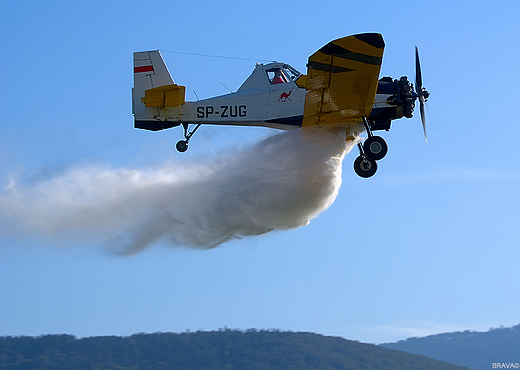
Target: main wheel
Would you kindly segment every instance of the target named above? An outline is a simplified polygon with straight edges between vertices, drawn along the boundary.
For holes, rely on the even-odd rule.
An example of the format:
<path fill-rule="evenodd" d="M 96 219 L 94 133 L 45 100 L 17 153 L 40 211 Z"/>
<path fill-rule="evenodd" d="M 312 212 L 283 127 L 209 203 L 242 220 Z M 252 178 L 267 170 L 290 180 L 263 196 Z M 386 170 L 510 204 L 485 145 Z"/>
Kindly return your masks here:
<path fill-rule="evenodd" d="M 376 173 L 377 169 L 377 162 L 374 160 L 370 158 L 361 156 L 360 154 L 356 159 L 354 163 L 354 169 L 356 173 L 357 174 L 361 177 L 366 178 L 368 178 L 372 176 Z"/>
<path fill-rule="evenodd" d="M 187 141 L 181 140 L 179 141 L 178 141 L 176 145 L 176 149 L 180 152 L 184 152 L 188 149 L 188 145 Z"/>
<path fill-rule="evenodd" d="M 364 141 L 363 148 L 364 152 L 366 156 L 374 160 L 379 160 L 385 157 L 387 153 L 388 147 L 385 141 L 382 137 L 378 136 L 371 136 Z"/>

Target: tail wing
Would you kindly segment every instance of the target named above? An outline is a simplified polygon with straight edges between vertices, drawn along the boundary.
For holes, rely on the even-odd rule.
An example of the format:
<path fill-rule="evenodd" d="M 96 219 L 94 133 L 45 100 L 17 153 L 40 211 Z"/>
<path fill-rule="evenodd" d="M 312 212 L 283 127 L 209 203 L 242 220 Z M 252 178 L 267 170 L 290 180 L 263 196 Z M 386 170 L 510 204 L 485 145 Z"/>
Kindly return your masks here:
<path fill-rule="evenodd" d="M 165 63 L 159 51 L 155 51 L 134 52 L 133 56 L 134 62 L 134 86 L 132 90 L 132 112 L 134 116 L 134 124 L 136 128 L 155 130 L 159 130 L 166 128 L 161 120 L 161 109 L 165 109 L 165 91 L 170 91 L 166 98 L 170 98 L 172 89 L 178 93 L 180 87 L 175 84 Z M 181 96 L 174 101 L 181 102 Z"/>

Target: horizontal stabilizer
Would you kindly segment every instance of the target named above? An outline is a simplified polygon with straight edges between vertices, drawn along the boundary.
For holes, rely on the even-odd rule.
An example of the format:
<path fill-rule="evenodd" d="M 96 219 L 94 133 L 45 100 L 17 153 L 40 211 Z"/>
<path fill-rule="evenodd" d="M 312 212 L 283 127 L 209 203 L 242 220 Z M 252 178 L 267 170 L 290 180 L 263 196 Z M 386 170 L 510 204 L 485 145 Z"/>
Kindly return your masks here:
<path fill-rule="evenodd" d="M 144 103 L 146 108 L 153 107 L 175 107 L 181 105 L 185 103 L 185 86 L 180 86 L 176 84 L 172 84 L 170 85 L 166 85 L 146 90 L 145 91 L 145 97 L 141 99 L 141 102 Z"/>

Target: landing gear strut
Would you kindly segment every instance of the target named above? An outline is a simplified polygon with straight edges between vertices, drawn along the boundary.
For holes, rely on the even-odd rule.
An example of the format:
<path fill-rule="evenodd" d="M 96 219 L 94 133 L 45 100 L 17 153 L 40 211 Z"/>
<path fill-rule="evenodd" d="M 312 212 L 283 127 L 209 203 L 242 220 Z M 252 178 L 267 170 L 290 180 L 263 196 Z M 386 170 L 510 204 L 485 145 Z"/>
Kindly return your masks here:
<path fill-rule="evenodd" d="M 189 130 L 189 123 L 182 123 L 182 125 L 184 129 L 184 134 L 185 140 L 181 140 L 177 142 L 176 147 L 176 149 L 180 152 L 185 152 L 188 148 L 188 144 L 190 139 L 198 128 L 202 125 L 200 124 L 196 124 L 196 126 L 191 130 Z"/>
<path fill-rule="evenodd" d="M 366 117 L 363 117 L 363 121 L 368 137 L 363 144 L 358 143 L 358 147 L 360 154 L 356 159 L 354 163 L 354 170 L 360 177 L 367 178 L 373 176 L 377 170 L 377 160 L 380 160 L 386 156 L 388 150 L 388 146 L 383 138 L 379 136 L 373 136 L 370 126 Z"/>

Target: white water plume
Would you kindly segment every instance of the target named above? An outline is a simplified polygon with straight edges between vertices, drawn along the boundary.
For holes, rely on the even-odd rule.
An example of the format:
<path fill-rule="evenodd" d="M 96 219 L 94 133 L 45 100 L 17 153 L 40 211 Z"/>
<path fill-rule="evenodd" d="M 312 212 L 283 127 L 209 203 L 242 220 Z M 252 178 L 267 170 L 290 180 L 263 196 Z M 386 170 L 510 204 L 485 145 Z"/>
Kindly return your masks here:
<path fill-rule="evenodd" d="M 174 245 L 202 248 L 213 248 L 230 239 L 303 226 L 332 204 L 336 197 L 341 183 L 341 168 L 344 155 L 357 143 L 354 138 L 342 128 L 313 128 L 279 133 L 253 145 L 201 163 L 169 162 L 154 168 L 134 169 L 91 166 L 69 169 L 64 173 L 49 179 L 30 184 L 21 185 L 12 180 L 0 197 L 0 225 L 3 232 L 14 227 L 25 234 L 72 240 L 97 240 L 113 252 L 129 254 L 138 252 L 153 243 L 165 239 Z"/>

